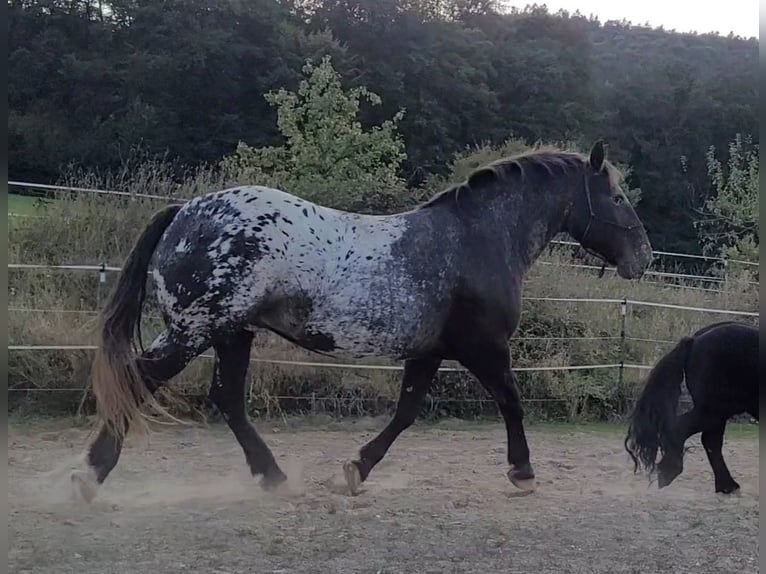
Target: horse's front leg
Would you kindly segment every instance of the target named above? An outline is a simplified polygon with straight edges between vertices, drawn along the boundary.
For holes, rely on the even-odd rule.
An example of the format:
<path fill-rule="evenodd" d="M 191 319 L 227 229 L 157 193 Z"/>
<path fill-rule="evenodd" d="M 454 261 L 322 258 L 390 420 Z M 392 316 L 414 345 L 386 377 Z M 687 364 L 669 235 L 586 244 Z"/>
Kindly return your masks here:
<path fill-rule="evenodd" d="M 396 411 L 393 418 L 383 430 L 373 439 L 361 448 L 358 460 L 349 461 L 344 464 L 344 475 L 351 494 L 356 494 L 359 488 L 369 475 L 374 466 L 382 459 L 397 437 L 414 422 L 420 410 L 422 402 L 441 363 L 441 359 L 436 357 L 406 360 Z"/>
<path fill-rule="evenodd" d="M 530 460 L 530 453 L 523 425 L 523 411 L 515 377 L 510 367 L 510 352 L 506 344 L 487 345 L 485 346 L 474 346 L 472 352 L 466 352 L 459 360 L 479 381 L 486 390 L 492 395 L 496 402 L 506 425 L 508 450 L 507 455 L 509 466 L 508 477 L 513 485 L 525 492 L 535 491 L 535 476 Z"/>

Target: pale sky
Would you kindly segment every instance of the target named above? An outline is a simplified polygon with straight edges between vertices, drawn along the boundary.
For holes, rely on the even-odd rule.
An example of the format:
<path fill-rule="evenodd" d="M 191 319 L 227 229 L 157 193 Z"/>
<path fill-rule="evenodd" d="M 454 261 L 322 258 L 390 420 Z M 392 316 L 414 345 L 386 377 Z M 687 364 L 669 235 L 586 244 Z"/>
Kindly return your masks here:
<path fill-rule="evenodd" d="M 695 31 L 701 33 L 717 31 L 722 35 L 733 33 L 741 36 L 759 38 L 759 4 L 758 0 L 585 0 L 505 0 L 505 5 L 523 8 L 526 4 L 546 4 L 550 12 L 555 12 L 562 8 L 570 12 L 578 10 L 585 16 L 593 14 L 601 21 L 626 19 L 634 24 L 643 24 L 647 22 L 653 26 L 662 26 L 667 30 L 674 29 L 679 32 Z"/>

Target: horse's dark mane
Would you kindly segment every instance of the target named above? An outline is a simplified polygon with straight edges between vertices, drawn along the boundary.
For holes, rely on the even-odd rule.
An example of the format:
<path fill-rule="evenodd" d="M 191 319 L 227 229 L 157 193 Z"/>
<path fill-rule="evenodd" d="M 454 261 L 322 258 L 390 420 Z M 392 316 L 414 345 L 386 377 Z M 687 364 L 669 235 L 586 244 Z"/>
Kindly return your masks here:
<path fill-rule="evenodd" d="M 477 191 L 486 186 L 487 179 L 482 176 L 493 175 L 498 179 L 505 179 L 513 176 L 524 182 L 532 182 L 542 177 L 584 169 L 589 160 L 587 155 L 572 151 L 565 151 L 555 148 L 540 147 L 532 150 L 498 159 L 476 169 L 462 182 L 450 186 L 420 205 L 421 209 L 441 204 L 448 200 L 454 200 L 460 195 L 473 191 Z M 620 172 L 607 160 L 604 164 L 604 169 L 613 182 L 619 182 Z"/>

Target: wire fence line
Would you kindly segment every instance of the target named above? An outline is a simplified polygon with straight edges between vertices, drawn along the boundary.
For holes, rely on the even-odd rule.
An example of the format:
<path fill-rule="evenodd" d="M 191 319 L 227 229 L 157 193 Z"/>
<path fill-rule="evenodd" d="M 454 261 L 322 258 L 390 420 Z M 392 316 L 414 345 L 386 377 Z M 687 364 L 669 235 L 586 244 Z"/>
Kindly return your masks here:
<path fill-rule="evenodd" d="M 150 199 L 172 202 L 188 202 L 192 198 L 184 198 L 168 195 L 163 195 L 90 188 L 75 187 L 69 186 L 16 181 L 8 181 L 8 187 L 14 187 L 35 189 L 59 192 L 89 193 L 100 195 Z M 722 262 L 758 267 L 760 263 L 736 259 L 685 253 L 654 250 L 654 254 L 663 256 Z M 563 240 L 553 240 L 554 244 L 570 246 L 579 246 L 578 242 Z M 25 217 L 37 217 L 27 215 Z"/>
<path fill-rule="evenodd" d="M 321 361 L 302 361 L 283 359 L 251 358 L 250 363 L 289 366 L 354 370 L 404 371 L 404 365 L 390 365 L 346 363 L 336 363 Z M 652 368 L 647 365 L 616 363 L 606 363 L 604 364 L 574 365 L 540 366 L 536 367 L 513 367 L 513 371 L 526 372 L 568 371 L 587 370 L 595 370 L 625 368 L 643 370 Z M 60 350 L 67 351 L 95 351 L 99 347 L 95 345 L 8 345 L 8 351 L 56 351 Z M 463 373 L 468 372 L 466 368 L 459 366 L 450 367 L 446 366 L 438 368 L 438 372 Z M 215 355 L 203 353 L 196 358 L 215 359 Z"/>
<path fill-rule="evenodd" d="M 405 368 L 401 365 L 376 365 L 306 361 L 271 359 L 251 358 L 250 362 L 256 364 L 269 364 L 274 365 L 353 370 L 401 371 Z M 535 372 L 601 370 L 615 369 L 650 370 L 653 366 L 628 363 L 607 363 L 603 364 L 575 365 L 542 366 L 536 367 L 513 367 L 514 372 Z M 93 351 L 99 348 L 94 345 L 8 345 L 8 351 L 49 350 L 60 350 L 71 351 L 78 350 Z M 9 387 L 8 392 L 87 392 L 89 387 Z M 440 367 L 437 372 L 448 373 L 469 373 L 467 369 L 461 366 Z M 567 399 L 526 399 L 530 402 L 564 401 Z M 214 355 L 203 353 L 196 358 L 215 359 Z M 475 403 L 476 399 L 450 399 Z M 301 399 L 305 397 L 291 396 L 285 396 L 281 398 Z M 335 400 L 332 396 L 327 398 Z M 394 401 L 397 399 L 385 399 Z"/>
<path fill-rule="evenodd" d="M 323 361 L 301 361 L 282 359 L 250 358 L 250 363 L 288 366 L 295 367 L 307 367 L 317 369 L 369 370 L 384 371 L 403 371 L 404 365 L 377 365 L 346 363 L 334 363 Z M 515 372 L 559 372 L 593 370 L 612 370 L 616 369 L 647 370 L 651 369 L 651 365 L 646 365 L 627 363 L 601 363 L 603 364 L 512 367 Z M 95 345 L 8 345 L 8 351 L 95 351 L 99 347 Z M 75 392 L 88 393 L 89 387 L 9 387 L 8 392 Z M 467 369 L 458 365 L 453 367 L 447 366 L 439 367 L 438 372 L 445 373 L 469 373 Z M 444 399 L 435 399 L 441 402 L 491 402 L 492 399 Z M 523 399 L 523 402 L 567 402 L 562 398 L 550 398 L 538 399 Z M 299 400 L 311 399 L 316 400 L 324 400 L 323 398 L 300 396 L 271 396 L 277 398 Z M 215 359 L 214 355 L 207 353 L 203 353 L 196 358 L 201 359 Z M 325 400 L 339 400 L 334 397 L 326 397 Z M 384 400 L 396 402 L 392 397 Z M 180 394 L 191 394 L 185 392 L 181 389 Z"/>
<path fill-rule="evenodd" d="M 572 303 L 593 303 L 608 304 L 631 305 L 649 307 L 674 309 L 705 313 L 755 317 L 759 316 L 759 312 L 754 312 L 741 310 L 700 307 L 645 301 L 625 298 L 620 299 L 616 298 L 580 298 L 558 297 L 526 297 L 522 296 L 522 301 L 547 302 Z M 40 309 L 9 308 L 9 310 L 22 311 L 88 313 L 99 313 L 94 310 Z"/>
<path fill-rule="evenodd" d="M 728 282 L 734 282 L 755 285 L 759 285 L 759 282 L 750 280 L 734 279 L 719 277 L 701 275 L 667 272 L 647 270 L 644 275 L 650 277 L 654 277 L 683 279 L 692 281 L 705 282 L 724 284 Z M 601 271 L 602 267 L 595 265 L 538 261 L 536 264 L 547 266 L 566 267 Z M 617 271 L 615 267 L 608 266 L 603 269 L 613 272 Z"/>
<path fill-rule="evenodd" d="M 548 341 L 555 340 L 607 340 L 624 342 L 629 341 L 645 342 L 659 344 L 673 344 L 672 340 L 637 337 L 632 337 L 626 333 L 625 320 L 629 306 L 639 306 L 689 311 L 694 312 L 739 316 L 758 317 L 758 312 L 727 309 L 720 309 L 644 301 L 625 298 L 550 297 L 533 297 L 522 297 L 522 300 L 536 302 L 619 305 L 621 309 L 621 328 L 619 336 L 584 337 L 517 337 L 512 339 L 519 341 L 528 340 Z M 320 368 L 359 370 L 398 371 L 404 370 L 402 365 L 378 365 L 269 359 L 252 358 L 251 363 Z M 619 369 L 621 382 L 624 369 L 639 370 L 651 369 L 649 365 L 628 363 L 624 361 L 602 364 L 526 367 L 518 367 L 513 370 L 521 372 L 564 371 Z M 42 345 L 21 344 L 8 346 L 8 351 L 92 351 L 97 349 L 97 345 Z M 97 314 L 98 310 L 40 309 L 10 308 L 9 311 L 19 312 L 78 313 Z M 466 372 L 462 366 L 456 367 L 440 367 L 439 372 Z M 200 357 L 213 358 L 213 355 L 204 354 Z M 104 265 L 93 268 L 103 271 Z"/>
<path fill-rule="evenodd" d="M 32 264 L 10 263 L 6 266 L 10 269 L 23 269 L 58 270 L 81 271 L 117 272 L 121 271 L 121 267 L 109 266 L 105 264 L 96 265 L 82 264 L 64 264 L 60 265 L 40 264 Z"/>
<path fill-rule="evenodd" d="M 715 256 L 710 256 L 677 252 L 672 252 L 656 250 L 652 250 L 654 254 L 665 256 L 674 257 L 695 259 L 709 261 L 715 261 L 725 263 L 734 263 L 749 266 L 759 267 L 759 262 L 746 261 L 733 258 L 726 258 Z M 562 245 L 579 247 L 581 245 L 575 241 L 559 240 L 553 240 L 551 243 Z"/>
<path fill-rule="evenodd" d="M 331 402 L 337 404 L 372 403 L 383 403 L 396 404 L 399 399 L 392 397 L 346 397 L 318 396 L 313 395 L 270 395 L 262 398 L 266 401 L 286 401 L 307 402 L 312 404 L 312 410 L 316 410 L 316 403 L 324 403 Z M 433 408 L 441 403 L 464 404 L 483 404 L 496 405 L 496 401 L 491 398 L 478 397 L 474 398 L 427 396 L 426 399 L 428 403 L 427 408 Z M 61 392 L 82 393 L 86 392 L 88 388 L 66 388 L 46 389 L 37 387 L 9 388 L 9 392 L 15 391 L 20 392 Z M 542 398 L 520 398 L 521 403 L 568 403 L 569 399 L 554 397 L 544 397 Z M 205 393 L 197 393 L 181 389 L 174 389 L 174 394 L 187 397 L 200 397 Z"/>
<path fill-rule="evenodd" d="M 103 273 L 110 272 L 121 272 L 121 267 L 110 265 L 104 263 L 96 265 L 90 264 L 35 264 L 7 263 L 7 269 L 32 270 L 92 271 Z M 727 279 L 719 277 L 656 271 L 647 270 L 644 276 L 671 279 L 679 279 L 704 283 L 712 283 L 721 285 L 731 282 L 741 283 L 751 285 L 760 285 L 757 281 L 737 279 Z M 540 261 L 536 264 L 547 266 L 566 267 L 597 271 L 601 272 L 601 267 L 594 265 Z M 660 283 L 667 286 L 688 289 L 696 289 L 713 292 L 721 292 L 721 290 L 667 283 Z M 611 272 L 616 272 L 615 267 L 606 267 Z"/>
<path fill-rule="evenodd" d="M 18 187 L 58 192 L 90 193 L 97 195 L 119 196 L 124 197 L 150 199 L 165 201 L 187 202 L 190 199 L 166 195 L 152 194 L 111 190 L 105 190 L 94 188 L 88 188 L 68 186 L 63 185 L 47 184 L 13 181 L 8 181 L 8 187 Z"/>
<path fill-rule="evenodd" d="M 620 336 L 522 336 L 520 337 L 512 337 L 508 340 L 515 341 L 566 341 L 570 340 L 575 341 L 591 341 L 598 340 L 602 341 L 611 340 L 620 340 Z M 9 307 L 8 311 L 14 313 L 47 314 L 78 314 L 91 316 L 95 316 L 101 313 L 97 310 L 89 309 L 71 309 L 49 308 L 31 308 Z M 158 315 L 153 315 L 149 314 L 142 317 L 159 320 L 163 319 Z M 654 342 L 664 342 L 658 340 Z"/>

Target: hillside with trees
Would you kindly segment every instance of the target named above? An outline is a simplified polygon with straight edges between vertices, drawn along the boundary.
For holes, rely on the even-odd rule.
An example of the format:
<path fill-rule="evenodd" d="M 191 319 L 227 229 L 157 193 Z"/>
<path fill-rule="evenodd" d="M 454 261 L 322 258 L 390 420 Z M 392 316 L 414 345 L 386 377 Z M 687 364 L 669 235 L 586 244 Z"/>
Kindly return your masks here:
<path fill-rule="evenodd" d="M 612 159 L 630 168 L 628 187 L 641 190 L 640 212 L 656 248 L 692 252 L 704 249 L 697 223 L 712 209 L 711 194 L 718 191 L 709 172 L 711 145 L 722 165 L 728 165 L 729 144 L 742 134 L 743 155 L 758 145 L 757 40 L 706 34 L 682 34 L 617 22 L 600 22 L 575 14 L 552 14 L 538 6 L 508 13 L 490 0 L 170 0 L 160 3 L 146 0 L 11 0 L 9 4 L 9 177 L 40 182 L 59 181 L 63 167 L 72 164 L 101 173 L 116 170 L 138 152 L 172 161 L 179 179 L 190 169 L 233 155 L 240 142 L 256 147 L 285 145 L 276 120 L 277 109 L 263 94 L 298 87 L 306 61 L 329 55 L 347 90 L 362 86 L 381 97 L 377 103 L 360 97 L 362 123 L 369 127 L 395 118 L 405 154 L 395 178 L 414 192 L 431 178 L 448 174 L 455 154 L 485 143 L 498 146 L 509 140 L 567 142 L 587 146 L 595 137 L 606 137 Z M 378 201 L 377 209 L 386 209 L 390 202 Z"/>

